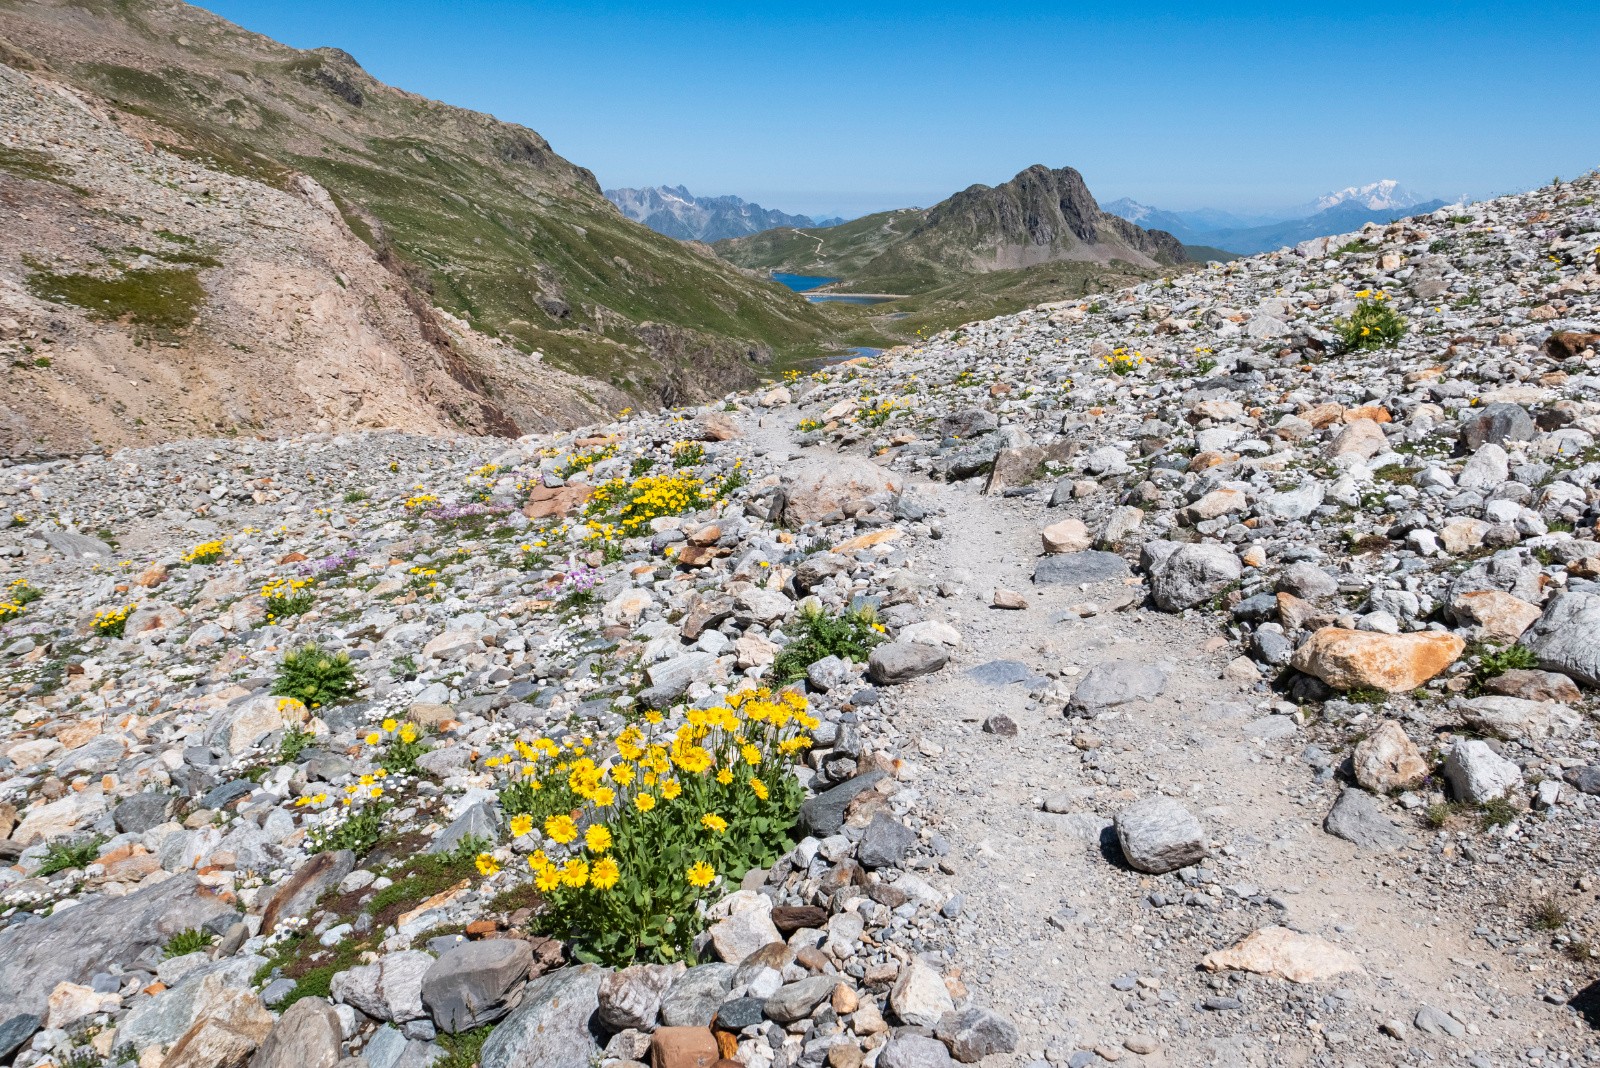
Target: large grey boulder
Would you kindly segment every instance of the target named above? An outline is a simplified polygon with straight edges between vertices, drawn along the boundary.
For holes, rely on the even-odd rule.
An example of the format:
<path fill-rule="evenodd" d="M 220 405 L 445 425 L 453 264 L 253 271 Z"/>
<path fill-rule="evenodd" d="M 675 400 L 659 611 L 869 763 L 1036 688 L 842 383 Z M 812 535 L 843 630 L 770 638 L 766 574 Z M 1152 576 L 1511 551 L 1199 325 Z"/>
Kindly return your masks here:
<path fill-rule="evenodd" d="M 328 1002 L 318 997 L 304 997 L 285 1011 L 250 1062 L 250 1068 L 333 1068 L 340 1061 L 342 1030 L 338 1014 Z"/>
<path fill-rule="evenodd" d="M 409 950 L 387 954 L 372 964 L 358 966 L 335 974 L 330 985 L 333 999 L 353 1006 L 374 1019 L 402 1022 L 423 1017 L 427 1014 L 422 998 L 422 981 L 436 961 L 432 956 L 419 950 Z"/>
<path fill-rule="evenodd" d="M 825 999 L 829 998 L 842 979 L 836 975 L 815 975 L 784 985 L 766 999 L 762 1009 L 766 1016 L 782 1024 L 789 1024 L 805 1018 Z"/>
<path fill-rule="evenodd" d="M 1443 772 L 1454 797 L 1458 800 L 1479 804 L 1505 796 L 1507 792 L 1521 784 L 1523 775 L 1517 765 L 1498 755 L 1487 742 L 1479 740 L 1463 740 L 1455 743 L 1446 756 Z"/>
<path fill-rule="evenodd" d="M 673 982 L 662 999 L 660 1014 L 661 1022 L 666 1026 L 708 1027 L 719 1005 L 725 1000 L 732 983 L 735 966 L 727 963 L 712 963 L 688 969 Z"/>
<path fill-rule="evenodd" d="M 1175 800 L 1162 796 L 1154 796 L 1136 802 L 1119 812 L 1115 818 L 1115 829 L 1124 857 L 1134 869 L 1160 875 L 1195 863 L 1207 856 L 1204 830 L 1192 814 Z"/>
<path fill-rule="evenodd" d="M 787 488 L 782 516 L 787 525 L 798 526 L 818 521 L 835 514 L 853 514 L 875 496 L 897 494 L 903 485 L 900 476 L 867 460 L 836 455 L 824 461 L 815 461 L 798 468 Z"/>
<path fill-rule="evenodd" d="M 864 868 L 871 870 L 900 866 L 917 840 L 916 833 L 891 815 L 879 811 L 862 834 L 857 851 L 857 859 Z"/>
<path fill-rule="evenodd" d="M 937 671 L 949 661 L 949 652 L 942 647 L 914 642 L 897 641 L 880 645 L 873 649 L 868 659 L 868 678 L 879 684 L 896 684 Z"/>
<path fill-rule="evenodd" d="M 877 1061 L 880 1068 L 954 1068 L 955 1063 L 943 1042 L 913 1032 L 908 1032 L 892 1039 L 884 1047 Z"/>
<path fill-rule="evenodd" d="M 235 910 L 199 884 L 195 876 L 179 875 L 121 897 L 93 895 L 83 904 L 41 920 L 14 923 L 0 933 L 0 1021 L 25 1012 L 45 1016 L 47 996 L 59 982 L 87 984 L 91 977 L 114 963 L 128 969 L 148 951 L 161 949 L 172 936 L 188 928 L 208 927 L 214 930 L 237 919 Z"/>
<path fill-rule="evenodd" d="M 580 965 L 552 972 L 528 983 L 518 1006 L 492 1032 L 480 1051 L 479 1068 L 587 1068 L 598 1062 L 603 1048 L 598 1013 L 598 990 L 608 971 L 593 965 Z"/>
<path fill-rule="evenodd" d="M 430 854 L 441 855 L 450 853 L 457 849 L 463 841 L 474 838 L 493 842 L 499 838 L 501 821 L 498 809 L 492 801 L 480 801 L 466 807 L 433 841 L 426 852 Z"/>
<path fill-rule="evenodd" d="M 443 954 L 427 970 L 421 982 L 421 999 L 439 1030 L 454 1034 L 488 1024 L 506 1015 L 517 1002 L 527 981 L 534 955 L 528 942 L 518 939 L 492 939 L 463 944 Z"/>
<path fill-rule="evenodd" d="M 975 1006 L 947 1014 L 937 1022 L 935 1035 L 946 1044 L 955 1059 L 963 1063 L 975 1063 L 990 1055 L 1013 1052 L 1019 1040 L 1017 1028 L 1007 1019 L 990 1009 Z"/>
<path fill-rule="evenodd" d="M 1036 563 L 1033 581 L 1036 585 L 1075 585 L 1119 580 L 1129 577 L 1130 573 L 1126 560 L 1114 553 L 1095 550 L 1075 552 L 1046 556 Z"/>
<path fill-rule="evenodd" d="M 263 1016 L 266 1010 L 250 986 L 254 973 L 267 961 L 259 956 L 245 955 L 211 963 L 189 973 L 181 982 L 149 999 L 138 1001 L 119 1023 L 118 1042 L 140 1050 L 157 1045 L 170 1045 L 182 1037 L 196 1022 L 206 1018 L 227 1019 L 237 1016 L 246 1018 Z"/>
<path fill-rule="evenodd" d="M 1520 643 L 1537 655 L 1540 668 L 1563 673 L 1588 686 L 1600 686 L 1600 595 L 1584 592 L 1566 592 L 1558 595 L 1546 606 L 1542 615 L 1522 636 Z"/>
<path fill-rule="evenodd" d="M 1458 450 L 1463 453 L 1475 452 L 1486 443 L 1500 444 L 1506 441 L 1532 440 L 1538 431 L 1527 411 L 1517 405 L 1509 403 L 1492 403 L 1480 408 L 1462 409 L 1465 413 L 1458 438 Z"/>
<path fill-rule="evenodd" d="M 1067 705 L 1068 715 L 1094 716 L 1102 711 L 1133 702 L 1150 700 L 1164 693 L 1168 679 L 1167 672 L 1159 665 L 1120 661 L 1105 661 L 1094 666 L 1082 678 Z"/>
<path fill-rule="evenodd" d="M 1149 572 L 1152 599 L 1158 608 L 1167 611 L 1179 611 L 1199 605 L 1217 596 L 1242 576 L 1242 565 L 1238 557 L 1224 546 L 1214 542 L 1184 544 L 1169 554 Z"/>

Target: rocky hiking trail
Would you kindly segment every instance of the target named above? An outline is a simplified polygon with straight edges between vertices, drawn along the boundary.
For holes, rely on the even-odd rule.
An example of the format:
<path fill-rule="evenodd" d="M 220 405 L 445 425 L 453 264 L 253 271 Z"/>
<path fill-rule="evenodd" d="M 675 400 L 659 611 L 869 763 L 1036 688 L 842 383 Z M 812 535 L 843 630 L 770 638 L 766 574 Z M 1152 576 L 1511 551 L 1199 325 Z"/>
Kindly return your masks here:
<path fill-rule="evenodd" d="M 1600 374 L 1600 179 L 1593 177 L 980 323 L 714 403 L 516 440 L 377 433 L 189 441 L 0 467 L 0 860 L 0 1063 L 22 1068 L 610 1068 L 709 1068 L 953 1068 L 954 1062 L 1085 1068 L 1111 1063 L 1528 1068 L 1600 1063 L 1600 818 Z M 675 945 L 652 965 L 631 941 L 590 965 L 601 940 L 643 929 L 564 910 L 612 907 L 646 881 L 679 911 L 642 918 Z M 513 773 L 560 792 L 541 812 Z M 640 723 L 672 740 L 639 746 Z"/>
<path fill-rule="evenodd" d="M 942 511 L 942 537 L 921 543 L 921 568 L 948 598 L 947 618 L 962 637 L 946 667 L 898 686 L 883 697 L 928 809 L 928 824 L 951 844 L 939 866 L 957 897 L 947 959 L 1020 1029 L 1019 1048 L 996 1063 L 1089 1066 L 1131 1055 L 1144 1064 L 1277 1065 L 1320 1063 L 1319 1052 L 1358 1056 L 1374 1036 L 1461 1039 L 1464 1047 L 1538 1046 L 1549 1023 L 1534 1012 L 1481 1014 L 1482 1002 L 1535 1001 L 1526 971 L 1493 961 L 1473 939 L 1473 918 L 1441 906 L 1440 896 L 1415 884 L 1413 864 L 1336 839 L 1324 830 L 1325 797 L 1310 781 L 1315 748 L 1284 705 L 1224 677 L 1232 653 L 1212 621 L 1152 611 L 1138 580 L 1034 585 L 1042 525 L 1062 519 L 1032 500 L 987 496 L 973 483 L 953 485 L 908 476 L 904 487 Z M 1272 924 L 1315 934 L 1335 949 L 1310 948 L 1304 966 L 1315 971 L 1324 955 L 1353 954 L 1352 970 L 1296 996 L 1289 1015 L 1253 1018 L 1285 991 L 1243 971 L 1211 973 L 1201 969 L 1202 956 Z M 1146 875 L 1127 865 L 1111 817 L 1134 800 L 1154 794 L 1180 798 L 1205 824 L 1211 854 L 1192 878 Z M 1068 691 L 1100 663 L 1158 677 L 1159 695 L 1100 709 L 1089 719 L 1064 717 L 1059 703 L 1035 700 L 1040 686 L 1058 678 Z M 751 438 L 756 447 L 796 461 L 837 455 L 825 447 L 796 445 L 787 416 L 768 415 Z M 1000 591 L 1020 593 L 1023 609 L 997 607 Z M 1378 816 L 1397 841 L 1405 834 Z"/>

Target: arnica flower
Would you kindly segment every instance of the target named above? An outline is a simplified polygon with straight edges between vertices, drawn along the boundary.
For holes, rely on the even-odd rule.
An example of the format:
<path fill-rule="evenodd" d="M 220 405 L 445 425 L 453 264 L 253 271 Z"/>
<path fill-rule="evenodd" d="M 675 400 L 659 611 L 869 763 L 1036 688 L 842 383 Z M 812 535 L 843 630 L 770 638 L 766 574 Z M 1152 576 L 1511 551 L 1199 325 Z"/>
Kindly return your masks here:
<path fill-rule="evenodd" d="M 386 718 L 381 724 L 383 732 L 392 732 L 396 730 L 398 724 L 396 720 L 392 718 Z"/>
<path fill-rule="evenodd" d="M 532 816 L 525 814 L 521 814 L 511 818 L 509 826 L 513 838 L 518 838 L 530 833 L 533 826 Z"/>
<path fill-rule="evenodd" d="M 575 840 L 578 835 L 577 825 L 570 816 L 564 814 L 551 817 L 545 821 L 544 828 L 547 835 L 559 844 L 567 844 Z"/>
<path fill-rule="evenodd" d="M 612 889 L 616 885 L 621 871 L 616 861 L 610 857 L 605 857 L 594 864 L 590 869 L 589 882 L 597 890 L 606 891 Z"/>
<path fill-rule="evenodd" d="M 365 739 L 367 745 L 374 746 L 380 744 L 383 736 L 378 732 L 370 732 Z"/>
<path fill-rule="evenodd" d="M 597 807 L 610 807 L 615 801 L 615 791 L 609 787 L 599 787 L 592 792 L 590 799 Z"/>
<path fill-rule="evenodd" d="M 604 826 L 596 824 L 589 827 L 585 834 L 585 844 L 591 852 L 602 853 L 611 848 L 613 841 L 611 832 Z"/>
<path fill-rule="evenodd" d="M 589 880 L 589 865 L 581 859 L 574 859 L 568 861 L 563 867 L 561 873 L 561 880 L 564 885 L 574 888 L 582 888 Z"/>
<path fill-rule="evenodd" d="M 402 743 L 409 744 L 413 742 L 417 739 L 417 730 L 413 724 L 407 723 L 400 728 L 399 737 Z"/>
<path fill-rule="evenodd" d="M 487 877 L 497 874 L 500 870 L 500 865 L 490 853 L 480 853 L 476 858 L 476 866 L 480 874 Z"/>
<path fill-rule="evenodd" d="M 704 888 L 710 885 L 715 879 L 715 871 L 710 865 L 703 861 L 699 861 L 687 868 L 686 877 L 690 885 L 696 888 Z"/>
<path fill-rule="evenodd" d="M 701 817 L 701 826 L 720 834 L 725 832 L 728 825 L 726 820 L 715 814 L 708 813 Z"/>
<path fill-rule="evenodd" d="M 672 800 L 681 795 L 682 789 L 681 785 L 675 780 L 671 780 L 662 785 L 661 791 L 662 795 L 666 800 Z"/>
<path fill-rule="evenodd" d="M 733 774 L 731 769 L 724 767 L 717 772 L 716 777 L 717 782 L 721 785 L 730 785 L 733 780 Z"/>
<path fill-rule="evenodd" d="M 653 810 L 656 806 L 656 799 L 652 794 L 642 793 L 635 796 L 634 801 L 635 806 L 641 813 L 647 813 Z"/>
<path fill-rule="evenodd" d="M 751 789 L 760 800 L 765 801 L 769 799 L 769 792 L 768 788 L 764 782 L 758 778 L 752 777 L 749 780 L 749 785 Z"/>

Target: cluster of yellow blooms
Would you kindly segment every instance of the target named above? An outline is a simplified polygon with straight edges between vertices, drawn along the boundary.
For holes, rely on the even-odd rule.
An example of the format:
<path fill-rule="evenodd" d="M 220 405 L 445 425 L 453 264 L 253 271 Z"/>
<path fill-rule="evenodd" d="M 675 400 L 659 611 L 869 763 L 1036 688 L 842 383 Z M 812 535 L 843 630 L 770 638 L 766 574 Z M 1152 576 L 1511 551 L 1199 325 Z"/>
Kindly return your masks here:
<path fill-rule="evenodd" d="M 618 527 L 629 537 L 649 533 L 650 520 L 663 516 L 680 515 L 709 504 L 703 481 L 688 475 L 647 476 L 633 480 L 615 479 L 600 484 L 593 493 L 586 508 L 586 515 L 594 518 L 615 513 Z"/>
<path fill-rule="evenodd" d="M 1147 361 L 1141 352 L 1136 350 L 1130 353 L 1126 348 L 1120 347 L 1114 349 L 1110 355 L 1102 358 L 1101 367 L 1118 375 L 1127 375 L 1136 370 Z"/>
<path fill-rule="evenodd" d="M 435 505 L 439 503 L 439 499 L 432 494 L 422 493 L 404 499 L 403 506 L 408 510 L 413 511 Z"/>
<path fill-rule="evenodd" d="M 137 606 L 137 604 L 129 604 L 119 608 L 106 609 L 96 612 L 91 623 L 92 630 L 102 635 L 120 637 L 127 619 Z"/>
<path fill-rule="evenodd" d="M 314 584 L 311 578 L 290 578 L 274 577 L 265 582 L 259 591 L 261 596 L 266 602 L 266 618 L 268 622 L 275 622 L 278 616 L 303 613 L 311 607 L 314 595 L 310 588 Z"/>
<path fill-rule="evenodd" d="M 210 564 L 221 558 L 224 552 L 224 542 L 222 538 L 198 544 L 181 556 L 181 561 L 186 564 Z"/>
<path fill-rule="evenodd" d="M 909 401 L 886 398 L 874 404 L 870 397 L 863 396 L 855 413 L 857 421 L 873 427 L 881 426 L 891 417 L 896 410 L 909 407 Z"/>
<path fill-rule="evenodd" d="M 27 579 L 19 578 L 12 581 L 6 589 L 4 600 L 0 600 L 0 624 L 8 622 L 23 614 L 27 604 L 41 596 L 40 592 L 30 585 Z"/>
<path fill-rule="evenodd" d="M 367 734 L 364 741 L 371 746 L 376 746 L 382 743 L 387 735 L 395 735 L 403 744 L 409 744 L 416 741 L 419 736 L 416 726 L 409 722 L 400 724 L 392 718 L 386 718 L 381 725 L 381 731 L 374 731 Z"/>
<path fill-rule="evenodd" d="M 799 692 L 758 689 L 728 695 L 726 707 L 687 709 L 684 724 L 669 737 L 656 738 L 655 728 L 665 721 L 660 711 L 646 712 L 645 726 L 628 726 L 614 738 L 618 759 L 604 767 L 588 755 L 594 738 L 517 740 L 507 752 L 482 761 L 489 770 L 507 769 L 502 802 L 547 814 L 539 828 L 557 846 L 572 848 L 560 861 L 538 850 L 527 861 L 541 893 L 566 888 L 610 891 L 624 873 L 612 847 L 616 846 L 642 863 L 664 841 L 693 827 L 719 837 L 729 832 L 729 819 L 720 812 L 704 810 L 711 798 L 733 799 L 730 788 L 766 803 L 771 791 L 762 769 L 785 764 L 811 744 L 809 733 L 820 725 Z M 680 874 L 693 888 L 702 889 L 715 880 L 715 868 L 698 858 Z M 537 818 L 522 810 L 509 821 L 513 838 L 533 831 Z M 488 875 L 501 870 L 491 854 L 478 857 L 479 870 Z M 585 807 L 594 815 L 583 831 L 574 814 Z M 603 811 L 609 822 L 598 821 Z"/>

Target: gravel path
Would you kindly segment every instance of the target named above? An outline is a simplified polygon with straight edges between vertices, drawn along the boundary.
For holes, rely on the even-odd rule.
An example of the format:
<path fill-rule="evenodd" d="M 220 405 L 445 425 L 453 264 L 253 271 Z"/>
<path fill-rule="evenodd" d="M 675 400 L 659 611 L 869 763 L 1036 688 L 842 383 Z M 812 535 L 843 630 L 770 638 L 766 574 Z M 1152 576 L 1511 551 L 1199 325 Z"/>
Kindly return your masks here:
<path fill-rule="evenodd" d="M 1528 979 L 1539 964 L 1514 966 L 1473 938 L 1473 917 L 1454 911 L 1424 878 L 1414 850 L 1437 849 L 1416 831 L 1408 848 L 1392 854 L 1365 852 L 1323 830 L 1321 822 L 1340 789 L 1335 781 L 1314 782 L 1306 732 L 1278 705 L 1223 677 L 1231 653 L 1212 625 L 1202 619 L 1145 610 L 1137 580 L 1082 586 L 1034 586 L 1040 527 L 1064 517 L 1032 501 L 982 496 L 974 487 L 908 479 L 908 486 L 943 510 L 941 540 L 922 542 L 911 566 L 940 588 L 943 616 L 963 637 L 947 668 L 893 689 L 886 699 L 907 753 L 922 755 L 912 778 L 951 848 L 938 867 L 964 899 L 944 958 L 967 969 L 962 978 L 1015 1021 L 1023 1038 L 1008 1063 L 1099 1064 L 1120 1056 L 1151 1064 L 1347 1064 L 1458 1057 L 1470 1064 L 1504 1063 L 1562 1032 L 1582 1051 L 1589 1038 L 1539 1000 Z M 1314 934 L 1356 955 L 1363 971 L 1305 987 L 1240 972 L 1211 974 L 1199 968 L 1202 956 L 1274 923 Z M 1133 871 L 1122 858 L 1109 823 L 1129 803 L 1158 793 L 1178 798 L 1203 822 L 1213 855 L 1199 867 L 1159 877 Z M 1107 660 L 1159 665 L 1168 678 L 1164 695 L 1085 718 L 1065 718 L 1061 700 L 1092 667 Z M 782 415 L 765 418 L 755 444 L 814 458 L 827 449 L 792 449 Z M 1027 667 L 1022 681 L 990 685 L 977 670 L 997 662 Z M 996 713 L 1015 721 L 1016 738 L 987 734 L 982 724 Z M 990 607 L 997 588 L 1024 594 L 1023 611 Z"/>

